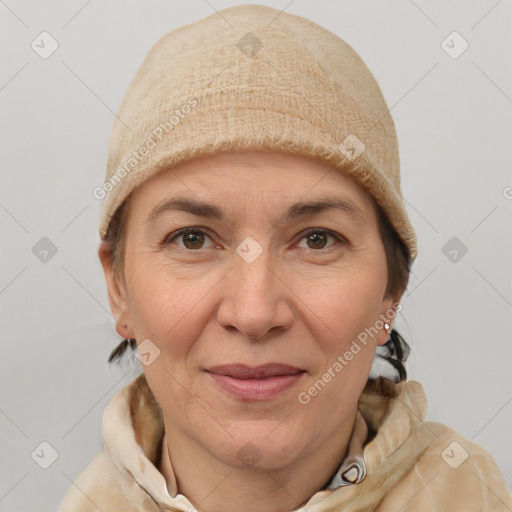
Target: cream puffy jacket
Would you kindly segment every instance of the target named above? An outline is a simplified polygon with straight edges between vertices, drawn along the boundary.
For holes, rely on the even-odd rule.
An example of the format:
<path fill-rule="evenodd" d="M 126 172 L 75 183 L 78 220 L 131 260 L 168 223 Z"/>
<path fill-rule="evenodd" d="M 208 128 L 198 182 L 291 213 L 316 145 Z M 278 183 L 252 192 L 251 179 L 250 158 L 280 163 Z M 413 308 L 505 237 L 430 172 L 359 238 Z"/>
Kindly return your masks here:
<path fill-rule="evenodd" d="M 421 384 L 414 380 L 400 383 L 401 395 L 390 402 L 375 394 L 363 392 L 359 402 L 359 413 L 375 434 L 369 442 L 354 448 L 351 437 L 351 447 L 341 467 L 342 471 L 352 468 L 343 475 L 353 475 L 354 463 L 361 454 L 363 470 L 354 484 L 337 476 L 338 483 L 317 492 L 298 510 L 305 512 L 512 512 L 512 497 L 492 456 L 484 449 L 447 426 L 436 422 L 426 421 L 427 401 Z M 61 503 L 58 512 L 121 512 L 195 511 L 193 505 L 169 482 L 169 466 L 166 471 L 167 481 L 158 469 L 165 435 L 161 412 L 142 374 L 117 393 L 104 411 L 102 429 L 104 445 L 102 450 L 76 479 Z"/>

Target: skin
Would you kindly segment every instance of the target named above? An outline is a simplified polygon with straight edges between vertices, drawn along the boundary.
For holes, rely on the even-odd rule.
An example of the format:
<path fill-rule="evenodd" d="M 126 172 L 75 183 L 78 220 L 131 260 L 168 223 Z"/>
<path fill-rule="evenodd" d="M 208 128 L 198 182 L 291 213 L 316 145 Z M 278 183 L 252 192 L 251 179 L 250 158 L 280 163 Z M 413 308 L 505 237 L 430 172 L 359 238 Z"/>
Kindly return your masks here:
<path fill-rule="evenodd" d="M 149 385 L 162 408 L 171 459 L 179 490 L 201 511 L 286 511 L 301 505 L 325 485 L 344 458 L 356 416 L 358 400 L 367 380 L 378 344 L 384 344 L 389 337 L 382 328 L 343 369 L 306 406 L 298 400 L 299 393 L 307 391 L 367 327 L 373 326 L 399 297 L 384 297 L 388 274 L 374 203 L 354 179 L 318 161 L 281 153 L 245 151 L 200 158 L 158 173 L 134 191 L 128 207 L 123 275 L 116 278 L 110 262 L 109 245 L 104 241 L 98 250 L 106 279 L 111 309 L 117 320 L 117 331 L 123 338 L 150 339 L 161 353 L 149 366 L 142 365 Z M 221 389 L 205 369 L 217 364 L 238 363 L 258 365 L 270 362 L 284 363 L 305 370 L 296 384 L 270 400 L 252 401 L 236 398 Z M 327 195 L 345 199 L 362 212 L 360 224 L 344 211 L 331 209 L 278 223 L 277 218 L 294 202 L 311 201 Z M 166 211 L 150 226 L 145 222 L 152 209 L 163 200 L 179 196 L 215 204 L 226 212 L 223 220 L 201 217 L 185 211 Z M 264 250 L 251 264 L 241 258 L 235 249 L 250 235 Z M 181 228 L 201 228 L 205 234 L 190 241 L 182 235 L 173 240 L 171 235 Z M 327 229 L 334 234 L 308 238 L 304 232 L 310 228 Z M 251 462 L 237 455 L 242 448 L 252 456 Z"/>

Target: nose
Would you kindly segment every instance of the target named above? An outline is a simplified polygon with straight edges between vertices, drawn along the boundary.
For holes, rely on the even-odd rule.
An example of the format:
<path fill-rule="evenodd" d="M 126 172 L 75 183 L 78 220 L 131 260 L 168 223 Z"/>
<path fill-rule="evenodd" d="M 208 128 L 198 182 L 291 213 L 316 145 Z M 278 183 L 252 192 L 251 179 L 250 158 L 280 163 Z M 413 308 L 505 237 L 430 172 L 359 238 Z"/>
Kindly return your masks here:
<path fill-rule="evenodd" d="M 238 333 L 254 341 L 266 339 L 285 331 L 291 327 L 295 315 L 292 307 L 293 293 L 288 287 L 277 268 L 267 256 L 269 252 L 265 251 L 251 263 L 239 258 L 223 280 L 222 300 L 217 313 L 218 322 L 225 329 L 233 333 Z"/>

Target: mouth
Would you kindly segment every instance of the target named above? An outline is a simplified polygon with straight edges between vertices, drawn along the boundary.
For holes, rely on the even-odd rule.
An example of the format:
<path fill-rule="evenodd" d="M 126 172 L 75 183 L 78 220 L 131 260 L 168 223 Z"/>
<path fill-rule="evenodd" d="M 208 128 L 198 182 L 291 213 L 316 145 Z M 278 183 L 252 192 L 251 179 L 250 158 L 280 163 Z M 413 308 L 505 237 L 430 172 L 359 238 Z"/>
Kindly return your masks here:
<path fill-rule="evenodd" d="M 277 363 L 270 363 L 259 366 L 249 366 L 242 364 L 238 364 L 220 365 L 209 368 L 206 371 L 221 389 L 236 398 L 250 401 L 269 400 L 278 396 L 297 384 L 306 372 L 298 368 L 288 365 Z"/>

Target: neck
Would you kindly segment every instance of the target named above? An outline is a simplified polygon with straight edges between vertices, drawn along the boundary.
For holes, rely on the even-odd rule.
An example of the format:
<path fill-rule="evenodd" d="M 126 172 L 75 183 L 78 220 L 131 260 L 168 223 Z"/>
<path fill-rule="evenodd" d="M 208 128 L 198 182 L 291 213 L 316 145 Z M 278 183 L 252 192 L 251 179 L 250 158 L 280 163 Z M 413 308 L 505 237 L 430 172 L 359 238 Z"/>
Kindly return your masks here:
<path fill-rule="evenodd" d="M 167 446 L 163 446 L 160 470 L 168 482 L 169 490 L 176 484 L 178 493 L 184 495 L 199 512 L 238 512 L 242 510 L 249 512 L 286 512 L 303 505 L 313 494 L 323 488 L 342 462 L 346 455 L 357 412 L 357 406 L 337 431 L 313 452 L 301 457 L 285 467 L 258 467 L 240 468 L 229 465 L 215 457 L 202 446 L 179 430 L 173 429 L 169 423 L 165 421 Z"/>

